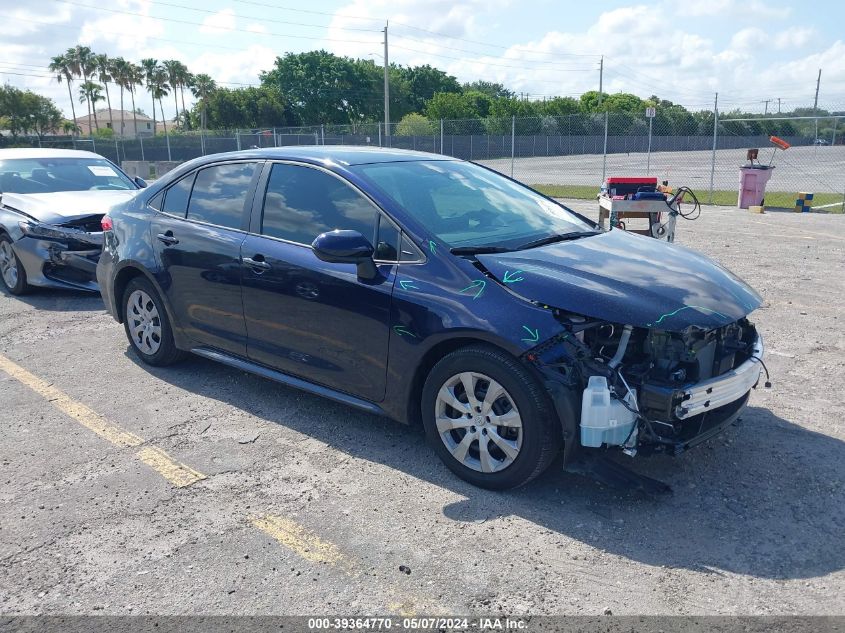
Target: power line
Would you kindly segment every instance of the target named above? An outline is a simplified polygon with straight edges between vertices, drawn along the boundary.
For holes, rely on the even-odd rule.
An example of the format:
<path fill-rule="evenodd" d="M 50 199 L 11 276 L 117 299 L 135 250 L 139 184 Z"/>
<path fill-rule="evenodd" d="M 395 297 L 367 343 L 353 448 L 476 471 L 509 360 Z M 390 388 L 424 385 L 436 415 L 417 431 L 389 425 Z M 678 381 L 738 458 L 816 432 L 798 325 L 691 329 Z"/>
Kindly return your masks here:
<path fill-rule="evenodd" d="M 538 52 L 528 49 L 491 44 L 489 42 L 485 42 L 452 36 L 439 32 L 398 22 L 394 22 L 394 24 L 418 31 L 433 34 L 445 38 L 504 50 L 509 50 L 529 52 Z M 601 54 L 587 54 L 565 53 L 547 53 L 560 56 L 583 57 L 600 58 Z"/>
<path fill-rule="evenodd" d="M 236 16 L 246 19 L 259 20 L 263 22 L 269 22 L 287 25 L 299 26 L 313 28 L 325 28 L 325 25 L 318 24 L 294 22 L 270 18 L 263 16 L 241 15 Z M 163 0 L 147 0 L 148 4 L 158 5 L 215 15 L 221 13 L 220 11 L 205 9 L 162 1 Z M 344 27 L 340 30 L 379 33 L 379 29 L 370 29 L 351 27 Z"/>
<path fill-rule="evenodd" d="M 109 8 L 100 6 L 94 6 L 69 0 L 55 0 L 53 1 L 99 11 L 104 11 L 117 14 L 128 15 L 172 23 L 184 24 L 201 27 L 206 25 L 201 23 L 173 18 L 166 18 L 144 14 L 142 13 Z M 234 31 L 246 33 L 253 35 L 292 39 L 299 39 L 345 43 L 372 44 L 375 42 L 367 40 L 350 40 L 334 38 L 329 38 L 270 32 L 263 32 L 237 28 L 207 27 L 227 31 Z"/>
<path fill-rule="evenodd" d="M 435 57 L 459 61 L 466 63 L 475 63 L 493 67 L 508 68 L 520 70 L 525 70 L 525 66 L 516 66 L 492 63 L 480 60 L 472 60 L 465 58 L 444 55 L 433 53 L 426 51 L 407 47 L 393 44 L 393 47 L 403 50 L 428 55 Z M 571 72 L 593 72 L 593 68 L 570 68 L 568 69 L 558 68 L 552 70 Z"/>
<path fill-rule="evenodd" d="M 490 54 L 479 51 L 443 45 L 439 43 L 435 45 L 440 48 L 482 56 Z M 516 61 L 540 64 L 558 64 L 558 61 L 546 60 L 525 60 L 518 58 L 508 58 L 501 56 L 499 58 Z M 427 45 L 431 45 L 431 41 L 411 37 L 406 35 L 394 35 L 395 37 Z M 554 55 L 554 53 L 539 51 L 527 51 L 535 54 Z M 505 47 L 508 50 L 512 50 Z"/>

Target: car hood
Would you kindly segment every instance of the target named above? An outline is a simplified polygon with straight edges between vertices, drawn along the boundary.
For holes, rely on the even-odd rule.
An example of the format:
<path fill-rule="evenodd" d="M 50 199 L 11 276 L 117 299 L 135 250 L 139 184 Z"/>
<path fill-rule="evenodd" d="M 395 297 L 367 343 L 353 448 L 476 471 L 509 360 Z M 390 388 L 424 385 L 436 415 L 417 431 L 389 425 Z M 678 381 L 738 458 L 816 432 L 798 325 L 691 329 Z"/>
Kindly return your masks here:
<path fill-rule="evenodd" d="M 40 222 L 51 224 L 61 223 L 68 220 L 91 215 L 99 215 L 107 213 L 110 208 L 116 205 L 128 200 L 138 193 L 138 190 L 87 190 L 50 193 L 28 194 L 2 193 L 2 205 L 21 212 Z"/>
<path fill-rule="evenodd" d="M 692 327 L 708 330 L 726 325 L 747 315 L 761 304 L 762 298 L 738 277 L 706 256 L 686 248 L 654 239 L 630 234 L 622 230 L 613 230 L 598 235 L 513 253 L 478 255 L 477 259 L 504 285 L 523 298 L 563 310 L 617 323 L 680 332 Z"/>

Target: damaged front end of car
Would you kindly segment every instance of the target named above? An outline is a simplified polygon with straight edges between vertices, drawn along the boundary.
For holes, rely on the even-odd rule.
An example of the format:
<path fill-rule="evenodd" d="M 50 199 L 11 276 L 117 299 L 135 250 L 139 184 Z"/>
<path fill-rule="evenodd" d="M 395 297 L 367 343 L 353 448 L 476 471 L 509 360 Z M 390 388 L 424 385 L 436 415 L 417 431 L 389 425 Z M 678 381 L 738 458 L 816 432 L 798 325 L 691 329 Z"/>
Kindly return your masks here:
<path fill-rule="evenodd" d="M 59 224 L 48 224 L 29 219 L 20 221 L 18 225 L 22 235 L 15 245 L 15 249 L 26 270 L 31 283 L 35 285 L 59 287 L 68 287 L 96 291 L 96 266 L 102 250 L 103 234 L 100 224 L 103 214 L 96 214 L 69 219 Z"/>
<path fill-rule="evenodd" d="M 630 455 L 660 452 L 676 455 L 712 437 L 739 417 L 764 368 L 762 340 L 754 325 L 745 317 L 723 326 L 712 329 L 690 326 L 680 331 L 661 329 L 658 323 L 651 327 L 635 326 L 582 316 L 549 307 L 564 330 L 525 353 L 523 358 L 542 375 L 564 425 L 565 461 L 570 461 L 578 449 L 618 449 Z"/>

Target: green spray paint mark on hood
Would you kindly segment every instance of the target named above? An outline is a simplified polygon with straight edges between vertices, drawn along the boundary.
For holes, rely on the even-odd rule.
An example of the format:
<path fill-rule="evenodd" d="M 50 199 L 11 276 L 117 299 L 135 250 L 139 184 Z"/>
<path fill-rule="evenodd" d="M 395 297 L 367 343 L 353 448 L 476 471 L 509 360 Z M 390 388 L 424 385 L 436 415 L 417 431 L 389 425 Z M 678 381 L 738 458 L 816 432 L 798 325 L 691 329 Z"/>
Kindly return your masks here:
<path fill-rule="evenodd" d="M 702 306 L 684 306 L 674 311 L 662 315 L 653 323 L 647 323 L 649 327 L 660 325 L 664 320 L 673 316 L 687 309 L 692 309 L 702 311 L 719 316 L 725 319 L 729 319 L 728 316 L 715 310 L 710 309 Z"/>

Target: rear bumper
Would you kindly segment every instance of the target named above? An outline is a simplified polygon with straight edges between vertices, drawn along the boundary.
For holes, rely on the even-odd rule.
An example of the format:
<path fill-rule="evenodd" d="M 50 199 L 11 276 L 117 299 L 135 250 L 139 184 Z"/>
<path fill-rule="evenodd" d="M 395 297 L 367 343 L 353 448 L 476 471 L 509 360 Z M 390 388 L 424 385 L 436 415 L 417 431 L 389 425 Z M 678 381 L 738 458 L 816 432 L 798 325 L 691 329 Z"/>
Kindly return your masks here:
<path fill-rule="evenodd" d="M 26 272 L 28 283 L 34 286 L 53 288 L 65 288 L 78 289 L 96 292 L 98 288 L 96 281 L 96 267 L 102 248 L 89 246 L 83 250 L 71 250 L 67 245 L 57 241 L 37 239 L 32 237 L 23 237 L 13 243 L 13 247 Z"/>

